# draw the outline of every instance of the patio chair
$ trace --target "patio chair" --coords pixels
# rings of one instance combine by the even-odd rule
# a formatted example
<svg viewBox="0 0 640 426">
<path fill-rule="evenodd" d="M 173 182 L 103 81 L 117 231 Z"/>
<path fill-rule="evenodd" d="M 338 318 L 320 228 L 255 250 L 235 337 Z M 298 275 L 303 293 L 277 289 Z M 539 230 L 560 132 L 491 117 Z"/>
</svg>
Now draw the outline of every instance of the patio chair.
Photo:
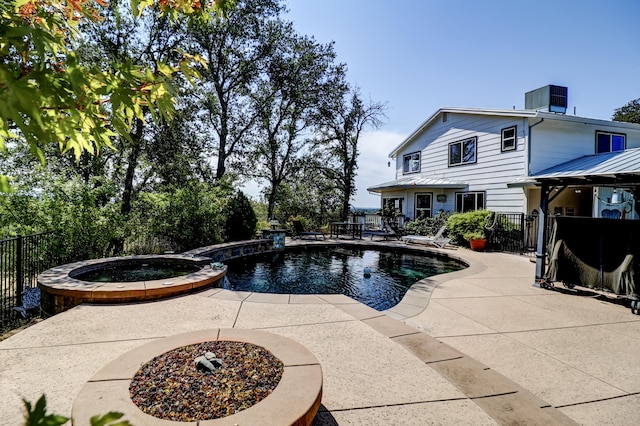
<svg viewBox="0 0 640 426">
<path fill-rule="evenodd" d="M 22 306 L 15 306 L 13 309 L 20 313 L 24 319 L 27 317 L 28 311 L 40 307 L 40 297 L 41 293 L 39 287 L 30 287 L 25 289 L 22 293 Z"/>
<path fill-rule="evenodd" d="M 300 221 L 296 220 L 292 222 L 294 227 L 293 232 L 292 238 L 297 239 L 295 238 L 301 239 L 304 237 L 308 237 L 313 236 L 316 241 L 318 236 L 322 236 L 323 239 L 325 239 L 325 234 L 321 232 L 313 231 L 305 231 Z"/>
<path fill-rule="evenodd" d="M 443 236 L 444 231 L 446 230 L 446 226 L 442 226 L 434 236 L 407 235 L 401 238 L 405 243 L 409 243 L 422 244 L 433 246 L 440 248 L 444 248 L 450 241 L 450 239 Z"/>
<path fill-rule="evenodd" d="M 384 241 L 388 241 L 389 238 L 395 238 L 399 240 L 400 238 L 400 234 L 395 232 L 393 229 L 385 226 L 382 226 L 380 230 L 375 230 L 367 231 L 370 235 L 370 239 L 372 240 L 374 236 L 380 236 L 384 238 Z"/>
</svg>

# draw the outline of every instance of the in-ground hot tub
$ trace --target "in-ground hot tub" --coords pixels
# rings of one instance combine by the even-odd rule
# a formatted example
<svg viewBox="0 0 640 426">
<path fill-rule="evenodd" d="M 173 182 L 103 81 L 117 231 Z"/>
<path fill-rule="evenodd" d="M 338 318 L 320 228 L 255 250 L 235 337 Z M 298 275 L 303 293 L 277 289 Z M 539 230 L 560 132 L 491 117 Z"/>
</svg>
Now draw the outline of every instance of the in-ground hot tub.
<svg viewBox="0 0 640 426">
<path fill-rule="evenodd" d="M 90 260 L 63 265 L 47 270 L 38 276 L 38 283 L 41 290 L 41 306 L 44 313 L 51 315 L 64 311 L 82 303 L 121 303 L 153 300 L 182 294 L 207 287 L 212 287 L 220 284 L 226 273 L 226 267 L 215 268 L 210 265 L 211 258 L 177 255 L 141 255 Z"/>
</svg>

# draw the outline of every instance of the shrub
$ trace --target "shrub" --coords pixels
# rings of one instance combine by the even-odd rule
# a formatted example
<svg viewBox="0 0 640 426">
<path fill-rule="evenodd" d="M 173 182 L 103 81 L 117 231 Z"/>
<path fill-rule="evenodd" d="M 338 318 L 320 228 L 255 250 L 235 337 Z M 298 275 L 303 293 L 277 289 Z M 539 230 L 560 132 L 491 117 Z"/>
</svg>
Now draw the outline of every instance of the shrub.
<svg viewBox="0 0 640 426">
<path fill-rule="evenodd" d="M 315 229 L 315 225 L 313 221 L 305 216 L 297 215 L 298 216 L 292 215 L 287 220 L 286 225 L 286 229 L 290 231 L 294 230 L 293 221 L 299 221 L 303 229 L 306 230 Z"/>
<path fill-rule="evenodd" d="M 240 190 L 232 196 L 227 207 L 225 229 L 226 241 L 238 241 L 251 239 L 254 237 L 256 230 L 257 218 L 250 201 Z"/>
<path fill-rule="evenodd" d="M 203 183 L 195 182 L 186 187 L 175 190 L 169 197 L 168 205 L 163 216 L 162 229 L 156 235 L 167 237 L 172 242 L 178 252 L 222 242 L 222 230 L 224 223 L 224 213 L 227 204 L 229 191 L 227 187 L 213 186 Z"/>
<path fill-rule="evenodd" d="M 484 235 L 486 223 L 491 213 L 486 210 L 478 210 L 454 214 L 447 219 L 447 227 L 453 243 L 460 245 L 464 244 L 468 240 L 465 235 L 469 236 L 480 233 Z"/>
<path fill-rule="evenodd" d="M 56 231 L 56 236 L 50 248 L 51 254 L 62 262 L 68 262 L 102 257 L 121 254 L 114 252 L 114 242 L 122 238 L 123 234 L 123 219 L 119 214 L 118 204 L 112 203 L 105 203 L 101 202 L 105 195 L 112 196 L 114 189 L 107 184 L 95 187 L 84 184 L 75 179 L 67 182 L 55 182 L 50 194 L 44 195 L 41 210 L 48 213 L 47 222 L 42 229 L 52 229 Z"/>
<path fill-rule="evenodd" d="M 434 217 L 428 218 L 419 218 L 413 221 L 406 223 L 404 227 L 405 234 L 430 236 L 435 235 L 441 227 L 447 225 L 447 220 L 453 213 L 449 211 L 439 211 Z"/>
</svg>

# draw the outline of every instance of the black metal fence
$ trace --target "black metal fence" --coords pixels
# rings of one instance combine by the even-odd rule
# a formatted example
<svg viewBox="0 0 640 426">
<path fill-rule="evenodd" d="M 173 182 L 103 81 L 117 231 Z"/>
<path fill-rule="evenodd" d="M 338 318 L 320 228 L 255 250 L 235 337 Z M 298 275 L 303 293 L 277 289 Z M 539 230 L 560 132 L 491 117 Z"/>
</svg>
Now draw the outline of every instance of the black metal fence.
<svg viewBox="0 0 640 426">
<path fill-rule="evenodd" d="M 20 235 L 15 238 L 0 240 L 0 323 L 13 319 L 16 313 L 12 308 L 22 305 L 22 294 L 25 288 L 37 286 L 37 275 L 47 269 L 54 267 L 57 263 L 50 249 L 54 236 L 53 231 L 25 236 Z"/>
<path fill-rule="evenodd" d="M 538 215 L 529 215 L 522 213 L 504 213 L 496 212 L 490 217 L 487 227 L 488 248 L 493 250 L 534 256 L 536 251 L 538 232 Z"/>
</svg>

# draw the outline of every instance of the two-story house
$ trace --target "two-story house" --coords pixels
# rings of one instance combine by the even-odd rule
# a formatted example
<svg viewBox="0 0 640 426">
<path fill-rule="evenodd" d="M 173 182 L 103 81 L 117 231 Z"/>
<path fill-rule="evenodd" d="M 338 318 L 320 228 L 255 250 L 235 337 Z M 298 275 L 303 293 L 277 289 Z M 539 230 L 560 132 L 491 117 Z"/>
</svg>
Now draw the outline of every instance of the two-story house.
<svg viewBox="0 0 640 426">
<path fill-rule="evenodd" d="M 435 215 L 439 210 L 460 212 L 479 209 L 515 213 L 531 213 L 540 207 L 541 189 L 532 178 L 554 168 L 561 176 L 565 164 L 568 172 L 580 174 L 580 167 L 592 167 L 605 160 L 614 161 L 606 153 L 638 150 L 640 158 L 640 125 L 563 114 L 566 109 L 566 87 L 564 91 L 564 109 L 548 104 L 540 108 L 526 99 L 525 105 L 532 109 L 514 110 L 460 108 L 442 108 L 437 111 L 389 154 L 395 160 L 396 180 L 369 187 L 368 191 L 380 194 L 382 205 L 396 207 L 408 219 Z M 611 186 L 580 185 L 579 179 L 568 188 L 563 186 L 553 188 L 558 194 L 551 194 L 548 212 L 552 214 L 597 217 L 616 217 L 638 218 L 631 188 Z M 545 86 L 544 90 L 555 89 L 559 86 Z"/>
</svg>

